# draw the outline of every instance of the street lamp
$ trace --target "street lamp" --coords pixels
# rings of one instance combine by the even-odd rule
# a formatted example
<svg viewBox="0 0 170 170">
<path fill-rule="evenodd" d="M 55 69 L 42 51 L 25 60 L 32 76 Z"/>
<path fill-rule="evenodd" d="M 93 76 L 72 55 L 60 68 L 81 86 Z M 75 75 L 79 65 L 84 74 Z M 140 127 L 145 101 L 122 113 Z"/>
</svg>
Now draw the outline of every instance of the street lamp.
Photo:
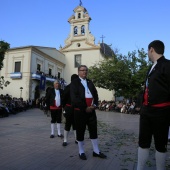
<svg viewBox="0 0 170 170">
<path fill-rule="evenodd" d="M 20 93 L 20 99 L 22 97 L 22 93 L 23 87 L 20 87 L 21 92 Z"/>
</svg>

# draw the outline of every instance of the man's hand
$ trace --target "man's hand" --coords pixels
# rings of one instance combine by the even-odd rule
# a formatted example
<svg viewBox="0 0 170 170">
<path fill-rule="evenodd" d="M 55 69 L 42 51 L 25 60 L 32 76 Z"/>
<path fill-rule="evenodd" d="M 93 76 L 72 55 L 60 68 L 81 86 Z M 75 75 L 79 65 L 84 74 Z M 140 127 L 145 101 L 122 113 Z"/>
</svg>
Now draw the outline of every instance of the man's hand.
<svg viewBox="0 0 170 170">
<path fill-rule="evenodd" d="M 92 110 L 91 106 L 86 108 L 86 112 L 90 113 L 91 111 L 92 113 Z"/>
<path fill-rule="evenodd" d="M 94 106 L 90 106 L 86 108 L 86 112 L 90 113 L 91 112 L 97 108 Z"/>
<path fill-rule="evenodd" d="M 95 110 L 97 108 L 93 105 L 89 107 L 92 109 L 90 110 Z"/>
</svg>

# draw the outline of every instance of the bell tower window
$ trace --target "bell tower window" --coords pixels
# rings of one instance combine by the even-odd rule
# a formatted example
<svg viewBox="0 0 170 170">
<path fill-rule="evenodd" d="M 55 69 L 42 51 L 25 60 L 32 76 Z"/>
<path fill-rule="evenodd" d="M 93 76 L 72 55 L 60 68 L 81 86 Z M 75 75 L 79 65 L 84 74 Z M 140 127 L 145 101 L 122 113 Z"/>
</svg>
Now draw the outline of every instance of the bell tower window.
<svg viewBox="0 0 170 170">
<path fill-rule="evenodd" d="M 78 33 L 77 26 L 75 26 L 74 29 L 74 35 L 77 35 Z"/>
<path fill-rule="evenodd" d="M 81 34 L 84 35 L 85 33 L 85 26 L 83 26 L 85 25 L 81 26 Z"/>
<path fill-rule="evenodd" d="M 81 13 L 78 13 L 78 19 L 82 18 L 81 17 Z"/>
</svg>

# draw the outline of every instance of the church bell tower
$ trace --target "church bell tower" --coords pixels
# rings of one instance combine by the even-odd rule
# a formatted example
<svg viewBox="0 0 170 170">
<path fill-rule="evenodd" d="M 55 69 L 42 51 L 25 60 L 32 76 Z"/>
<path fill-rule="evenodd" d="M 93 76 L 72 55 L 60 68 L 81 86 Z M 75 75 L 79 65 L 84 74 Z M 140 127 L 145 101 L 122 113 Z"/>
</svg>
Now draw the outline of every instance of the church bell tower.
<svg viewBox="0 0 170 170">
<path fill-rule="evenodd" d="M 79 47 L 81 46 L 81 42 L 79 41 L 85 41 L 85 42 L 90 44 L 93 45 L 95 44 L 95 40 L 94 36 L 90 33 L 89 26 L 90 20 L 91 22 L 91 17 L 89 16 L 88 11 L 84 7 L 79 5 L 74 10 L 73 9 L 74 13 L 68 20 L 68 21 L 70 24 L 70 33 L 68 37 L 65 41 L 65 47 L 61 48 L 60 50 L 62 51 L 69 46 L 74 42 L 77 42 L 77 47 Z"/>
</svg>

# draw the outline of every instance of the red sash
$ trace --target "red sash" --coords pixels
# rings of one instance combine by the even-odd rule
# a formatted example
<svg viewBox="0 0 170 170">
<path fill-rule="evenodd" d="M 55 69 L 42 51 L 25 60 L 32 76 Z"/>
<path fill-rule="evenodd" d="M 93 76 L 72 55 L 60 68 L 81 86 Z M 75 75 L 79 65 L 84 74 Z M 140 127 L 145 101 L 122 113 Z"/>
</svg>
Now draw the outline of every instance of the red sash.
<svg viewBox="0 0 170 170">
<path fill-rule="evenodd" d="M 54 105 L 49 107 L 51 108 L 49 109 L 53 110 L 57 110 L 62 109 L 61 106 L 56 107 L 58 106 L 56 106 L 56 101 L 54 99 Z"/>
<path fill-rule="evenodd" d="M 88 107 L 92 105 L 93 98 L 86 98 L 86 103 Z"/>
<path fill-rule="evenodd" d="M 144 95 L 144 100 L 143 104 L 146 105 L 148 105 L 148 88 L 146 87 Z M 151 105 L 153 107 L 163 107 L 170 106 L 170 102 L 164 102 L 166 103 L 162 103 Z"/>
<path fill-rule="evenodd" d="M 151 106 L 153 107 L 161 107 L 170 106 L 170 102 L 166 102 L 165 103 L 155 104 Z"/>
<path fill-rule="evenodd" d="M 86 98 L 86 103 L 88 107 L 92 105 L 93 98 Z M 74 110 L 81 110 L 78 108 L 74 108 Z"/>
<path fill-rule="evenodd" d="M 144 95 L 144 100 L 143 104 L 146 105 L 148 105 L 148 88 L 146 87 Z"/>
</svg>

